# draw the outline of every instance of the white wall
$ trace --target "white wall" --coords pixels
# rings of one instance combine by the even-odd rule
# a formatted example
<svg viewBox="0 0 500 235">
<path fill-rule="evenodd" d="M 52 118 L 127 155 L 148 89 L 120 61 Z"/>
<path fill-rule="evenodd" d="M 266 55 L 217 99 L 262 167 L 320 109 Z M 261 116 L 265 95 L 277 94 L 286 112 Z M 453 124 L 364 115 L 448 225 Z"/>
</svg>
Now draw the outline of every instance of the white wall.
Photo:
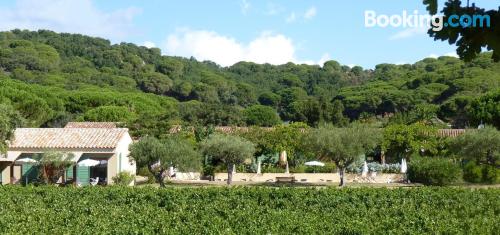
<svg viewBox="0 0 500 235">
<path fill-rule="evenodd" d="M 136 173 L 136 163 L 128 156 L 130 155 L 129 146 L 133 143 L 132 139 L 128 133 L 126 133 L 119 142 L 116 149 L 115 150 L 115 154 L 120 162 L 118 162 L 117 168 L 118 166 L 117 173 L 121 166 L 121 172 L 126 171 L 133 175 L 137 174 Z M 121 155 L 121 162 L 120 159 L 120 153 Z"/>
</svg>

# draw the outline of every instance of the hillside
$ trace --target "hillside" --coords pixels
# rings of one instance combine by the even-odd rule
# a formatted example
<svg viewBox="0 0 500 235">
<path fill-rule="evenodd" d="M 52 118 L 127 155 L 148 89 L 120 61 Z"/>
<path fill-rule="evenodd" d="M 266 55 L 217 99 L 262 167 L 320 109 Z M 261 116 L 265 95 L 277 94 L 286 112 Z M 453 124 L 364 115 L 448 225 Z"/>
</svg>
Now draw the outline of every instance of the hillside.
<svg viewBox="0 0 500 235">
<path fill-rule="evenodd" d="M 75 34 L 56 33 L 44 30 L 28 31 L 14 30 L 0 33 L 0 102 L 13 106 L 26 119 L 23 126 L 38 127 L 58 127 L 71 120 L 102 121 L 113 121 L 122 122 L 133 130 L 136 135 L 149 134 L 160 135 L 172 124 L 207 125 L 253 125 L 270 126 L 286 121 L 301 121 L 313 126 L 323 123 L 345 125 L 350 121 L 371 121 L 376 123 L 399 122 L 408 123 L 437 117 L 457 127 L 474 126 L 482 121 L 500 127 L 500 64 L 491 61 L 491 54 L 485 53 L 468 64 L 452 57 L 428 58 L 413 64 L 400 65 L 380 64 L 373 70 L 366 70 L 358 66 L 351 68 L 330 60 L 322 66 L 287 64 L 279 66 L 241 62 L 229 67 L 221 67 L 209 61 L 200 62 L 193 58 L 162 56 L 159 49 L 143 47 L 128 43 L 113 45 L 107 40 Z"/>
</svg>

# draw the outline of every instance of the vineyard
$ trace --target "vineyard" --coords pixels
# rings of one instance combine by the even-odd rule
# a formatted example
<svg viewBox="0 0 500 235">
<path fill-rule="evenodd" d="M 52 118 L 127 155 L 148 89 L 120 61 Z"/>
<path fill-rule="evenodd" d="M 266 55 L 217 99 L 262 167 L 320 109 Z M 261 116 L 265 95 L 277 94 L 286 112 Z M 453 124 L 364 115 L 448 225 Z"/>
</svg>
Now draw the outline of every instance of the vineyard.
<svg viewBox="0 0 500 235">
<path fill-rule="evenodd" d="M 481 189 L 437 188 L 427 187 L 407 189 L 359 188 L 346 188 L 342 189 L 241 187 L 231 188 L 168 188 L 164 189 L 146 188 L 99 187 L 91 188 L 20 187 L 0 186 L 0 233 L 33 234 L 154 234 L 303 234 L 321 233 L 336 234 L 420 234 L 424 233 L 469 234 L 493 234 L 500 231 L 500 189 Z"/>
</svg>

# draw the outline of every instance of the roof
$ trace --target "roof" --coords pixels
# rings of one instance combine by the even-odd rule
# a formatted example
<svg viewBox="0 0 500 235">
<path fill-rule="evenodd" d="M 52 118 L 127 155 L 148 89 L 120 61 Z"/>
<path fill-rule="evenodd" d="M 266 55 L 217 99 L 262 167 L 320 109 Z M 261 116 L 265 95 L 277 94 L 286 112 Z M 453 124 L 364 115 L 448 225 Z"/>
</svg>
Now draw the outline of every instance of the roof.
<svg viewBox="0 0 500 235">
<path fill-rule="evenodd" d="M 116 123 L 112 122 L 68 122 L 65 128 L 117 128 L 117 127 Z"/>
<path fill-rule="evenodd" d="M 122 137 L 128 132 L 128 128 L 17 128 L 14 133 L 14 139 L 9 144 L 9 148 L 60 148 L 64 149 L 68 148 L 72 149 L 85 148 L 99 148 L 114 149 Z"/>
<path fill-rule="evenodd" d="M 466 129 L 439 129 L 438 131 L 438 135 L 442 137 L 456 137 L 466 132 Z"/>
</svg>

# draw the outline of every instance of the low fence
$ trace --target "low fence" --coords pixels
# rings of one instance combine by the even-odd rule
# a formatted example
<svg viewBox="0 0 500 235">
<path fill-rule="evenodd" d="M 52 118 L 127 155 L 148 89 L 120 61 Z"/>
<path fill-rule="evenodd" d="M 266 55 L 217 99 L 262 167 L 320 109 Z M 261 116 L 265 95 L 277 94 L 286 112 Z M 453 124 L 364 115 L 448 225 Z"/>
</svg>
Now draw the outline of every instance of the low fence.
<svg viewBox="0 0 500 235">
<path fill-rule="evenodd" d="M 293 177 L 295 182 L 312 183 L 336 183 L 340 182 L 340 177 L 338 173 L 292 173 L 288 174 L 282 173 L 265 173 L 261 174 L 251 173 L 234 173 L 233 176 L 233 181 L 248 182 L 276 182 L 277 178 L 286 178 Z M 401 182 L 404 178 L 404 174 L 402 174 L 371 173 L 364 177 L 360 175 L 356 174 L 346 174 L 345 177 L 346 182 L 371 183 L 390 183 Z M 214 180 L 217 181 L 227 181 L 228 173 L 215 173 Z"/>
</svg>

